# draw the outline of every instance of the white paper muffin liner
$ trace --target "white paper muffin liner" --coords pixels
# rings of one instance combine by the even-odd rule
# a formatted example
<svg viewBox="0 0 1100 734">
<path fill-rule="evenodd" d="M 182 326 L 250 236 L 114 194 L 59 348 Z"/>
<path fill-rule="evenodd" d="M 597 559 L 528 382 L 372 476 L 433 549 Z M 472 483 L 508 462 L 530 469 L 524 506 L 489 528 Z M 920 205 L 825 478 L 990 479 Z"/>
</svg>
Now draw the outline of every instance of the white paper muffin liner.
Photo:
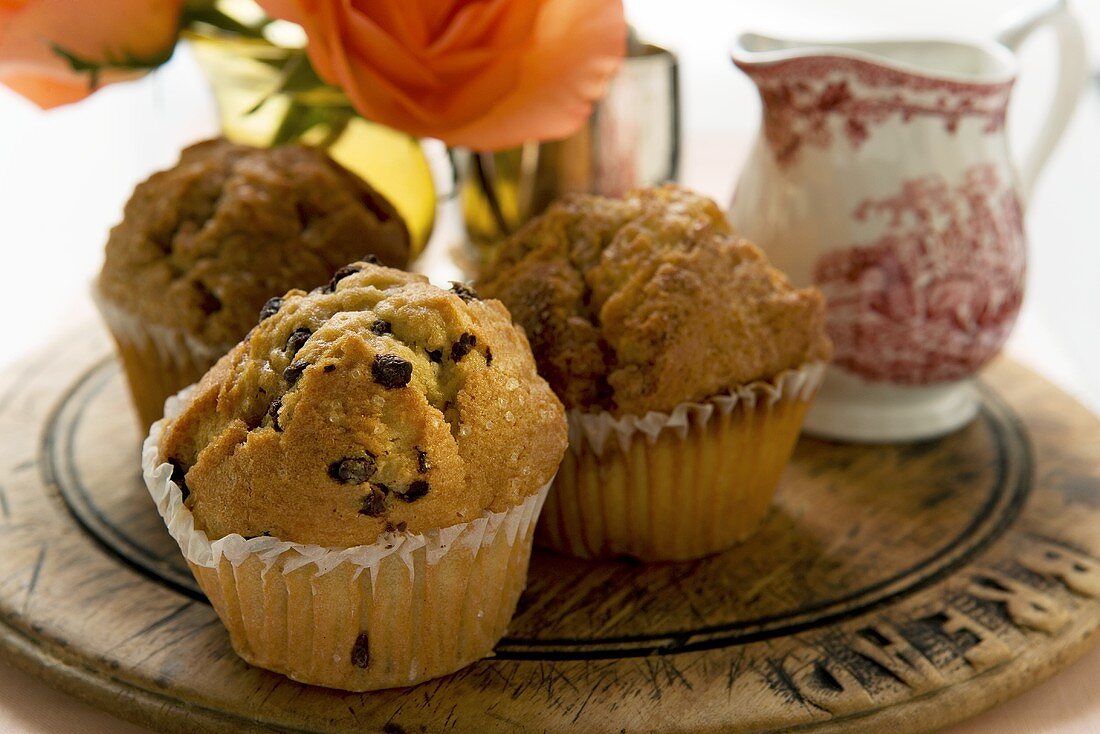
<svg viewBox="0 0 1100 734">
<path fill-rule="evenodd" d="M 670 412 L 651 411 L 642 416 L 628 415 L 617 417 L 607 411 L 593 412 L 570 410 L 567 414 L 570 446 L 584 440 L 598 456 L 603 454 L 608 439 L 613 437 L 625 452 L 640 432 L 651 445 L 663 431 L 673 431 L 681 439 L 685 438 L 690 426 L 705 424 L 715 415 L 729 416 L 739 405 L 751 409 L 759 404 L 772 405 L 784 397 L 805 401 L 810 401 L 823 382 L 827 365 L 822 362 L 813 362 L 796 369 L 785 370 L 772 381 L 755 381 L 736 388 L 725 394 L 714 396 L 703 402 L 687 402 L 679 404 Z"/>
<path fill-rule="evenodd" d="M 629 556 L 648 561 L 686 560 L 722 551 L 751 536 L 765 516 L 780 477 L 797 440 L 804 415 L 825 374 L 825 363 L 815 362 L 782 373 L 772 380 L 754 382 L 701 402 L 684 403 L 669 411 L 617 417 L 608 412 L 586 413 L 571 410 L 567 415 L 570 443 L 542 514 L 536 541 L 552 550 L 583 558 Z"/>
<path fill-rule="evenodd" d="M 213 345 L 182 330 L 141 320 L 114 304 L 94 286 L 92 292 L 93 300 L 104 319 L 113 331 L 135 339 L 150 338 L 159 355 L 165 362 L 181 365 L 190 365 L 196 358 L 213 363 L 235 345 L 235 343 Z"/>
<path fill-rule="evenodd" d="M 116 343 L 129 385 L 132 399 L 143 429 L 161 416 L 165 400 L 183 388 L 195 382 L 223 355 L 236 344 L 212 344 L 199 339 L 186 331 L 149 322 L 115 304 L 93 285 L 92 298 Z"/>
<path fill-rule="evenodd" d="M 358 691 L 408 685 L 452 672 L 486 655 L 504 633 L 526 581 L 526 571 L 535 525 L 551 483 L 506 512 L 487 512 L 476 520 L 422 533 L 386 532 L 374 543 L 352 547 L 325 547 L 264 536 L 247 539 L 234 533 L 213 541 L 198 527 L 158 447 L 166 426 L 183 408 L 192 387 L 167 401 L 164 418 L 154 423 L 143 445 L 142 464 L 145 484 L 161 516 L 199 582 L 228 629 L 235 650 L 248 661 L 308 683 Z M 358 636 L 366 632 L 372 643 L 371 656 L 384 658 L 386 667 L 361 669 L 348 664 L 348 653 Z M 326 632 L 315 636 L 294 628 L 297 602 L 313 610 L 304 615 Z M 387 621 L 384 631 L 375 629 L 371 610 L 410 610 L 408 620 Z M 325 650 L 305 649 L 286 642 L 304 636 Z M 432 591 L 432 582 L 460 593 Z M 431 596 L 418 602 L 413 598 L 419 593 Z M 272 610 L 286 618 L 272 620 Z M 266 602 L 254 609 L 257 598 Z M 268 604 L 273 595 L 279 603 Z M 448 630 L 441 640 L 439 630 Z"/>
</svg>

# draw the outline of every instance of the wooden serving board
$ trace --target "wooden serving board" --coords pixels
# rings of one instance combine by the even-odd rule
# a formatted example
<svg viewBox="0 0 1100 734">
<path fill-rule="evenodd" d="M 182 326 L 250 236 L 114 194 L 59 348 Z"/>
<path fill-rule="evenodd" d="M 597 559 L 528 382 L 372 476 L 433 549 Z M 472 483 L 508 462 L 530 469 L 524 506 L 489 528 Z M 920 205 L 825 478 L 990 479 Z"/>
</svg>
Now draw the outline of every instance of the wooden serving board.
<svg viewBox="0 0 1100 734">
<path fill-rule="evenodd" d="M 752 541 L 725 554 L 685 564 L 586 563 L 536 551 L 521 608 L 494 656 L 449 677 L 408 689 L 360 695 L 304 686 L 242 663 L 193 581 L 149 500 L 139 477 L 139 440 L 118 368 L 99 327 L 90 327 L 0 378 L 0 645 L 8 657 L 60 687 L 125 718 L 170 732 L 254 730 L 425 732 L 821 731 L 906 732 L 929 730 L 983 710 L 1048 676 L 1085 651 L 1100 623 L 1100 422 L 1068 397 L 1017 365 L 1003 360 L 987 371 L 981 415 L 969 427 L 945 439 L 903 446 L 857 447 L 803 439 L 764 527 Z"/>
</svg>

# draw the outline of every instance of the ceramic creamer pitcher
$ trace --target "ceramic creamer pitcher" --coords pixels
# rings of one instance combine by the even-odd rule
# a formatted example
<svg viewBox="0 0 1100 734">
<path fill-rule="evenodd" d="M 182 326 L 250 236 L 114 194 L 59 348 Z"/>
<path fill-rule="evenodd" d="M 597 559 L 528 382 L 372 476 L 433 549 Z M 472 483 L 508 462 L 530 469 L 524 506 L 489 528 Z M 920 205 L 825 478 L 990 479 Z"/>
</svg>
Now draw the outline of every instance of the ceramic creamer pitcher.
<svg viewBox="0 0 1100 734">
<path fill-rule="evenodd" d="M 1012 25 L 996 41 L 908 40 L 843 43 L 798 42 L 750 33 L 736 41 L 732 60 L 757 85 L 763 105 L 763 129 L 740 180 L 730 211 L 731 222 L 744 236 L 760 245 L 797 285 L 816 284 L 828 298 L 828 329 L 835 346 L 835 363 L 805 425 L 809 433 L 859 442 L 913 440 L 951 432 L 974 417 L 980 402 L 970 377 L 1001 350 L 1021 306 L 1025 271 L 1025 244 L 1021 213 L 1032 185 L 1073 111 L 1086 74 L 1083 38 L 1075 21 L 1061 2 Z M 1044 127 L 1017 174 L 1005 136 L 1006 113 L 1017 69 L 1012 51 L 1037 28 L 1052 25 L 1059 36 L 1060 74 Z"/>
</svg>

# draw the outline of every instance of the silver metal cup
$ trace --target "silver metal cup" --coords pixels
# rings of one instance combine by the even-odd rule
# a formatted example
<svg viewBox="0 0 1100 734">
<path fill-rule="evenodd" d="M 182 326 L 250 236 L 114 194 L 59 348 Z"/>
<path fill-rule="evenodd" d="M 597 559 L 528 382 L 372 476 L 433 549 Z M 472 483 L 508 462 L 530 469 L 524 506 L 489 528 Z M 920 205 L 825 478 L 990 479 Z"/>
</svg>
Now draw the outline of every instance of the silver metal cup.
<svg viewBox="0 0 1100 734">
<path fill-rule="evenodd" d="M 593 114 L 579 131 L 566 139 L 549 142 L 531 142 L 517 148 L 491 153 L 470 152 L 466 160 L 461 194 L 467 230 L 483 261 L 492 260 L 495 244 L 545 209 L 555 199 L 566 193 L 579 192 L 618 196 L 635 187 L 656 184 L 677 178 L 680 146 L 680 102 L 677 58 L 669 51 L 655 45 L 634 43 L 604 98 L 594 108 Z"/>
</svg>

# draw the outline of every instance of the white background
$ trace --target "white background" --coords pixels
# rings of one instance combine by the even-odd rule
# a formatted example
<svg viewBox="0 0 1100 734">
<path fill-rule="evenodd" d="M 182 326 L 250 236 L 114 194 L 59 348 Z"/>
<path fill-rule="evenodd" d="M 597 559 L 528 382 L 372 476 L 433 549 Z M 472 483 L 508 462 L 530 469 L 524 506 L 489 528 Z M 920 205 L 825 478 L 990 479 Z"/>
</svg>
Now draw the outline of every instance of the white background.
<svg viewBox="0 0 1100 734">
<path fill-rule="evenodd" d="M 166 68 L 140 82 L 108 88 L 82 103 L 45 114 L 0 88 L 0 312 L 5 319 L 0 349 L 1 370 L 92 316 L 87 287 L 101 263 L 103 244 L 134 184 L 155 170 L 172 165 L 182 145 L 217 133 L 215 110 L 204 82 L 187 53 L 179 53 Z M 759 106 L 752 87 L 729 63 L 726 51 L 734 34 L 749 28 L 797 36 L 921 34 L 993 35 L 1005 13 L 1036 6 L 1034 0 L 713 0 L 626 0 L 628 14 L 643 38 L 672 48 L 681 58 L 685 132 L 682 180 L 726 204 L 758 123 Z M 1100 330 L 1095 324 L 1100 306 L 1100 82 L 1094 72 L 1072 125 L 1044 174 L 1028 208 L 1030 246 L 1028 297 L 1009 351 L 1100 412 Z M 1100 674 L 1100 650 L 1051 682 L 955 731 L 1013 734 L 1027 732 L 1100 732 L 1100 705 L 1090 700 Z M 0 661 L 0 732 L 129 732 L 138 730 L 42 686 Z M 1009 132 L 1019 145 L 1029 137 L 1048 100 L 1053 52 L 1051 40 L 1039 38 L 1026 49 Z M 1075 4 L 1094 47 L 1100 50 L 1100 0 L 1080 0 Z M 435 241 L 432 247 L 447 248 L 454 242 Z"/>
</svg>

